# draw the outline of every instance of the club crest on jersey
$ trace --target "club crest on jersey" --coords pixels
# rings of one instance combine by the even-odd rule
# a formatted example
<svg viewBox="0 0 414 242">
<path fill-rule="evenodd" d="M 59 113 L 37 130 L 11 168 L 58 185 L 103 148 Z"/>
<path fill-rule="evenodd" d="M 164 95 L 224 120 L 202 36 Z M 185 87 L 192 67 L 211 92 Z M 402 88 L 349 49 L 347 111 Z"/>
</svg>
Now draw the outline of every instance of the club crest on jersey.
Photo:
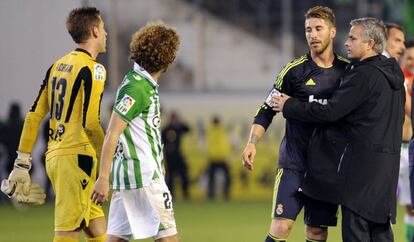
<svg viewBox="0 0 414 242">
<path fill-rule="evenodd" d="M 276 213 L 277 215 L 281 215 L 283 213 L 284 209 L 283 208 L 283 204 L 278 204 L 276 209 Z"/>
<path fill-rule="evenodd" d="M 123 98 L 121 100 L 116 107 L 116 109 L 124 115 L 128 113 L 128 112 L 135 102 L 135 100 L 131 97 L 129 95 L 125 94 Z"/>
<path fill-rule="evenodd" d="M 99 80 L 104 81 L 105 75 L 105 70 L 103 66 L 99 64 L 95 64 L 94 67 L 94 78 L 95 80 Z"/>
</svg>

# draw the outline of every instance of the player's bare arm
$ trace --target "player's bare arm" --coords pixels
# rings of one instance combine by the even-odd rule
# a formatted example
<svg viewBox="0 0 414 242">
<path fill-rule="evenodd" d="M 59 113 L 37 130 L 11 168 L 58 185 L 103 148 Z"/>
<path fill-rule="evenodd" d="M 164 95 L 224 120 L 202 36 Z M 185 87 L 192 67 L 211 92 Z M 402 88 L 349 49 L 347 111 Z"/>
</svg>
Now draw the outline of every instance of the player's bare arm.
<svg viewBox="0 0 414 242">
<path fill-rule="evenodd" d="M 111 170 L 111 165 L 112 161 L 117 145 L 119 137 L 126 127 L 128 123 L 120 117 L 120 116 L 113 112 L 110 121 L 105 138 L 103 143 L 101 159 L 99 174 L 99 176 L 95 184 L 93 192 L 91 196 L 93 202 L 97 204 L 101 204 L 108 201 L 109 187 L 109 178 Z"/>
<path fill-rule="evenodd" d="M 242 160 L 243 164 L 248 170 L 252 171 L 254 167 L 253 166 L 255 156 L 256 152 L 256 145 L 263 136 L 265 132 L 265 128 L 260 125 L 256 124 L 253 124 L 251 130 L 248 142 L 242 154 Z"/>
</svg>

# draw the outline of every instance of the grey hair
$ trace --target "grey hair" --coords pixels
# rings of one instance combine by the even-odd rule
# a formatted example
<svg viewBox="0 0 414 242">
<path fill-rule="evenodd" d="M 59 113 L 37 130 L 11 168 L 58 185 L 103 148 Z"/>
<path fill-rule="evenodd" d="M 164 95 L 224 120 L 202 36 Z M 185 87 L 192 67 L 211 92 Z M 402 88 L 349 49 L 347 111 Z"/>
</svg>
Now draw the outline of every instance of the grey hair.
<svg viewBox="0 0 414 242">
<path fill-rule="evenodd" d="M 364 18 L 355 19 L 350 22 L 351 27 L 352 26 L 362 26 L 364 30 L 362 35 L 362 39 L 364 43 L 368 42 L 370 38 L 371 39 L 375 42 L 374 43 L 373 50 L 377 53 L 379 54 L 383 52 L 385 46 L 386 40 L 386 28 L 383 22 L 384 21 L 379 20 L 375 18 L 368 17 L 364 17 Z"/>
</svg>

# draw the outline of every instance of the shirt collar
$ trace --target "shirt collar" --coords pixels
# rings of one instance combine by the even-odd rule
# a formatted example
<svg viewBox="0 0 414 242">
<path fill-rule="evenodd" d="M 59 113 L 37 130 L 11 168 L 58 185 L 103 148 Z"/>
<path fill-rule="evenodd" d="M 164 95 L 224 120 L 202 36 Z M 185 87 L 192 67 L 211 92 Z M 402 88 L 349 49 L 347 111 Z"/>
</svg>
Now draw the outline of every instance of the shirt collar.
<svg viewBox="0 0 414 242">
<path fill-rule="evenodd" d="M 82 52 L 86 54 L 91 57 L 92 57 L 90 53 L 84 49 L 80 48 L 76 48 L 75 51 Z"/>
<path fill-rule="evenodd" d="M 309 50 L 306 55 L 308 59 L 314 68 L 317 68 L 318 69 L 323 67 L 319 67 L 313 60 L 311 56 L 310 52 Z M 339 61 L 338 54 L 334 52 L 334 59 L 332 63 L 332 66 L 328 68 L 324 68 L 324 69 L 328 69 L 335 66 Z"/>
<path fill-rule="evenodd" d="M 389 52 L 384 49 L 384 52 L 383 50 L 382 55 L 387 56 L 385 57 L 390 58 L 391 57 L 389 53 Z"/>
<path fill-rule="evenodd" d="M 157 81 L 152 78 L 152 77 L 145 69 L 135 62 L 134 63 L 134 68 L 133 66 L 134 71 L 141 74 L 145 76 L 148 81 L 155 86 L 159 86 L 158 85 Z"/>
</svg>

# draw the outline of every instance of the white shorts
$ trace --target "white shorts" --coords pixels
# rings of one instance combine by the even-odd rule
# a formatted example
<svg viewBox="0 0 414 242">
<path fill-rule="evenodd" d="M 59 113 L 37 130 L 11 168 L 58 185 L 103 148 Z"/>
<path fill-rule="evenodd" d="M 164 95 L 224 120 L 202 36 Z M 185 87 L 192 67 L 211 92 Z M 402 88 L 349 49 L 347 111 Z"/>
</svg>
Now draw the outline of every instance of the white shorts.
<svg viewBox="0 0 414 242">
<path fill-rule="evenodd" d="M 176 226 L 172 204 L 172 199 L 171 194 L 164 180 L 154 180 L 150 186 L 137 189 L 116 191 L 113 193 L 109 211 L 108 226 L 107 234 L 113 235 L 128 241 L 132 234 L 134 239 L 143 239 L 153 237 L 155 240 L 177 234 Z"/>
<path fill-rule="evenodd" d="M 409 171 L 408 150 L 408 144 L 403 144 L 401 148 L 400 165 L 400 167 L 398 184 L 398 188 L 397 192 L 399 203 L 402 205 L 410 205 L 411 203 L 410 191 L 409 178 Z"/>
</svg>

